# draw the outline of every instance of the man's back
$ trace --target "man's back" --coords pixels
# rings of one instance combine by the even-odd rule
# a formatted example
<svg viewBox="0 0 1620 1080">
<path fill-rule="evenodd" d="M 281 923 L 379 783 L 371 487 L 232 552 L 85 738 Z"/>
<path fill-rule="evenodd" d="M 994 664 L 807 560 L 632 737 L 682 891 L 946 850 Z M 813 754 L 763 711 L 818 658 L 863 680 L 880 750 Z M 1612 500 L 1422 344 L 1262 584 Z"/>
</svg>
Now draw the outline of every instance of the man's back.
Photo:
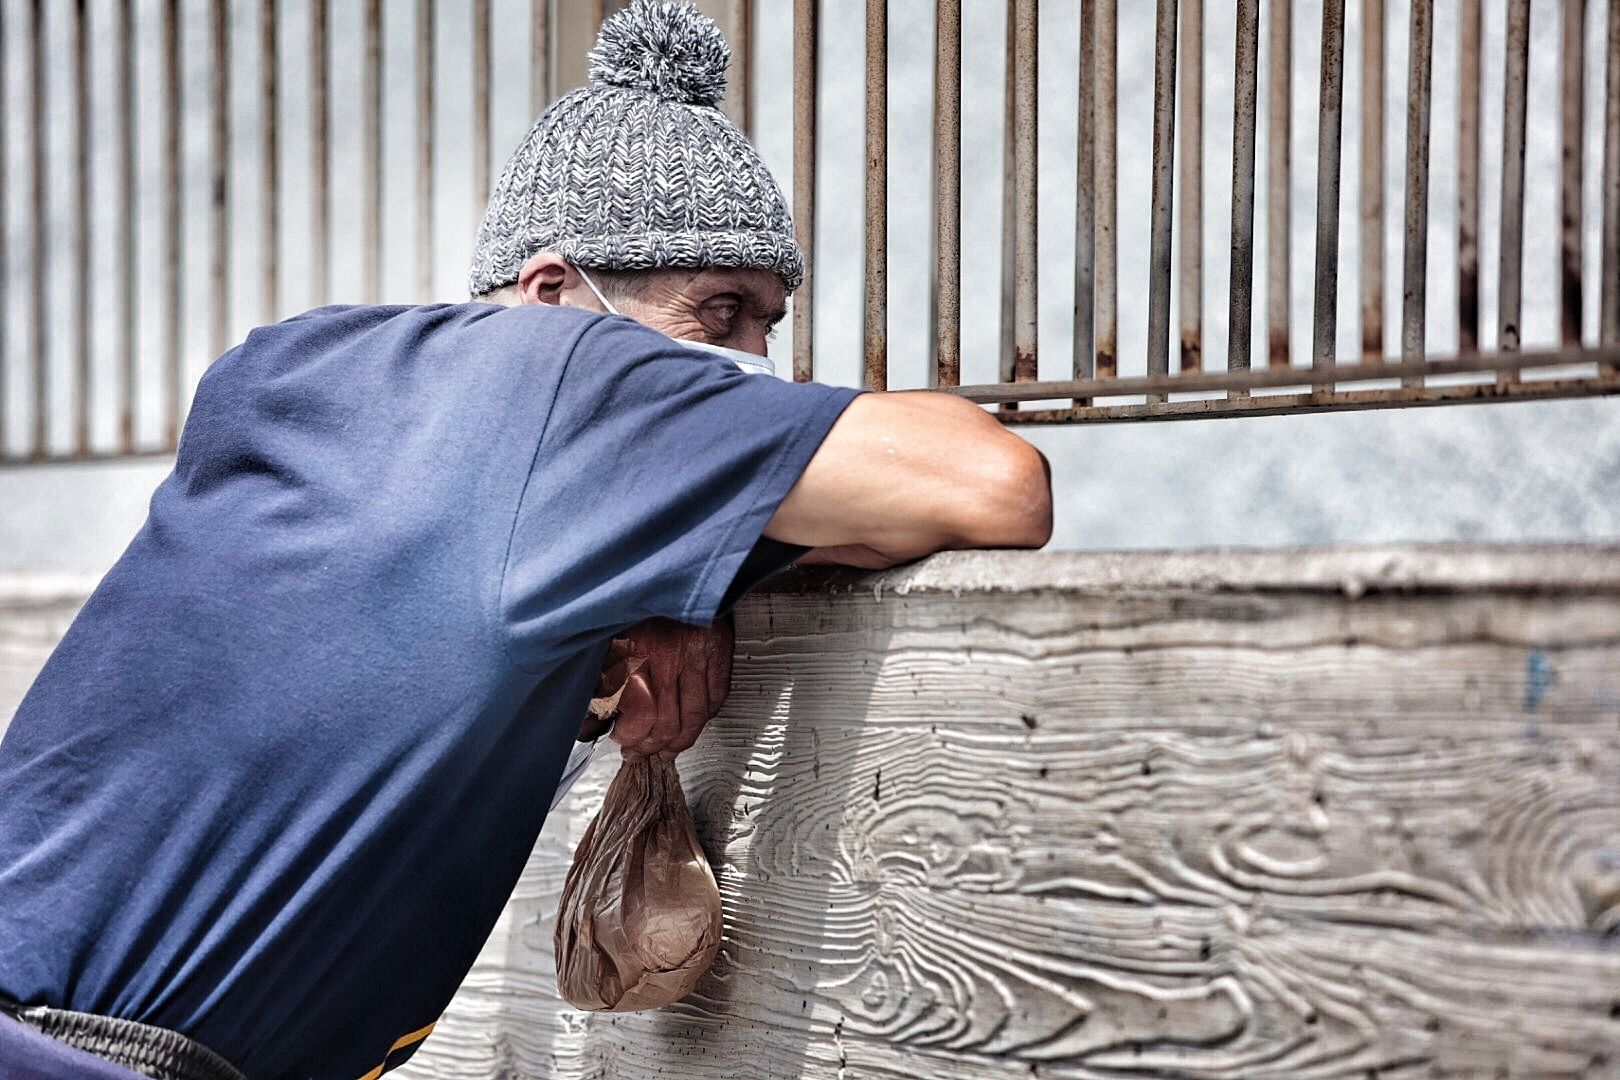
<svg viewBox="0 0 1620 1080">
<path fill-rule="evenodd" d="M 256 1077 L 357 1075 L 414 1050 L 472 961 L 528 855 L 613 632 L 651 614 L 704 622 L 800 549 L 759 539 L 759 532 L 853 392 L 747 376 L 628 322 L 561 308 L 468 306 L 328 309 L 257 331 L 210 370 L 199 389 L 174 473 L 155 494 L 148 523 L 92 598 L 30 692 L 0 748 L 0 995 L 178 1029 L 214 1049 Z M 635 477 L 656 472 L 656 490 L 637 495 Z"/>
</svg>

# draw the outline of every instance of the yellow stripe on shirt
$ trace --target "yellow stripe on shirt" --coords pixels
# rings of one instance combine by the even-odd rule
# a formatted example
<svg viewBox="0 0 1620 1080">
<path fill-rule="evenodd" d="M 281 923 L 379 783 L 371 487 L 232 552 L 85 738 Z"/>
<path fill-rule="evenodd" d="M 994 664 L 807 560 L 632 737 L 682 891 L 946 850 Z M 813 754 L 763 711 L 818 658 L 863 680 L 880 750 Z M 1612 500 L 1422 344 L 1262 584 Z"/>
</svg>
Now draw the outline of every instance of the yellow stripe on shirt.
<svg viewBox="0 0 1620 1080">
<path fill-rule="evenodd" d="M 436 1020 L 417 1030 L 400 1037 L 392 1044 L 385 1055 L 383 1062 L 359 1078 L 359 1080 L 377 1080 L 387 1067 L 387 1059 L 399 1050 L 425 1039 L 436 1028 Z"/>
</svg>

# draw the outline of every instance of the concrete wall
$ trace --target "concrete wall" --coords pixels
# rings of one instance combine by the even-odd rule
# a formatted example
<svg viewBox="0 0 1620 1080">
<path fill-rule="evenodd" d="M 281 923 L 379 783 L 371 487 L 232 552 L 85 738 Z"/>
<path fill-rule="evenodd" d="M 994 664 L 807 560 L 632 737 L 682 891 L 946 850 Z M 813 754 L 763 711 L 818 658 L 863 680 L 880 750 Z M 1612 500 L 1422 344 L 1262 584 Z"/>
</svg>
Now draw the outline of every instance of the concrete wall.
<svg viewBox="0 0 1620 1080">
<path fill-rule="evenodd" d="M 740 605 L 734 687 L 726 709 L 681 761 L 685 783 L 725 897 L 726 940 L 715 968 L 686 1003 L 647 1015 L 583 1015 L 560 1005 L 552 985 L 552 918 L 562 873 L 617 761 L 607 755 L 545 829 L 516 894 L 456 1001 L 404 1075 L 419 1077 L 1121 1077 L 1620 1076 L 1620 547 L 1422 548 L 1179 554 L 957 553 L 885 575 L 821 572 L 784 576 Z M 35 583 L 0 605 L 0 717 L 73 608 L 71 589 Z"/>
</svg>

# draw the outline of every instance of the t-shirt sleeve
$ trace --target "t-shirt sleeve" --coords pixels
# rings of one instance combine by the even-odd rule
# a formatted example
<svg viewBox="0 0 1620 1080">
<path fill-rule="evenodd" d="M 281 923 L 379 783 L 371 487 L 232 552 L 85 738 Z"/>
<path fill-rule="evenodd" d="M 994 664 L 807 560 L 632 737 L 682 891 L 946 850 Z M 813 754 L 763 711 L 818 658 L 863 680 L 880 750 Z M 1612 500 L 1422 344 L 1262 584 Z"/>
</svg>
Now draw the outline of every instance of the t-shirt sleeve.
<svg viewBox="0 0 1620 1080">
<path fill-rule="evenodd" d="M 501 614 L 518 663 L 528 665 L 550 654 L 566 653 L 653 615 L 708 625 L 753 586 L 807 549 L 762 537 L 762 531 L 857 390 L 744 373 L 722 357 L 697 354 L 626 318 L 602 318 L 581 336 L 566 362 L 514 522 L 502 583 Z"/>
</svg>

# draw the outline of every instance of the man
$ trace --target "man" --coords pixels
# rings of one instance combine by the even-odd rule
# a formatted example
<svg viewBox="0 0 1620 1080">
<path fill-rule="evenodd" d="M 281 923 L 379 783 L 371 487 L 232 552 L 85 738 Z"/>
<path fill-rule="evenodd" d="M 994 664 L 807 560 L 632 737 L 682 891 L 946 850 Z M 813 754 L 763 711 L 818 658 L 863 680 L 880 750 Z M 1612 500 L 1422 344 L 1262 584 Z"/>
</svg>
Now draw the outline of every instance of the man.
<svg viewBox="0 0 1620 1080">
<path fill-rule="evenodd" d="M 717 111 L 728 51 L 713 24 L 685 5 L 639 1 L 603 27 L 588 87 L 560 99 L 539 120 L 498 181 L 474 254 L 471 305 L 326 308 L 253 332 L 203 377 L 171 474 L 155 493 L 148 520 L 52 655 L 0 745 L 0 998 L 0 1075 L 369 1080 L 411 1056 L 471 965 L 527 859 L 616 636 L 651 661 L 624 700 L 615 738 L 643 753 L 672 753 L 690 744 L 723 699 L 730 644 L 722 619 L 742 593 L 792 560 L 883 567 L 952 547 L 1044 545 L 1052 511 L 1043 458 L 974 405 L 930 392 L 875 394 L 746 374 L 713 347 L 760 356 L 803 266 L 777 185 L 741 134 Z"/>
</svg>

